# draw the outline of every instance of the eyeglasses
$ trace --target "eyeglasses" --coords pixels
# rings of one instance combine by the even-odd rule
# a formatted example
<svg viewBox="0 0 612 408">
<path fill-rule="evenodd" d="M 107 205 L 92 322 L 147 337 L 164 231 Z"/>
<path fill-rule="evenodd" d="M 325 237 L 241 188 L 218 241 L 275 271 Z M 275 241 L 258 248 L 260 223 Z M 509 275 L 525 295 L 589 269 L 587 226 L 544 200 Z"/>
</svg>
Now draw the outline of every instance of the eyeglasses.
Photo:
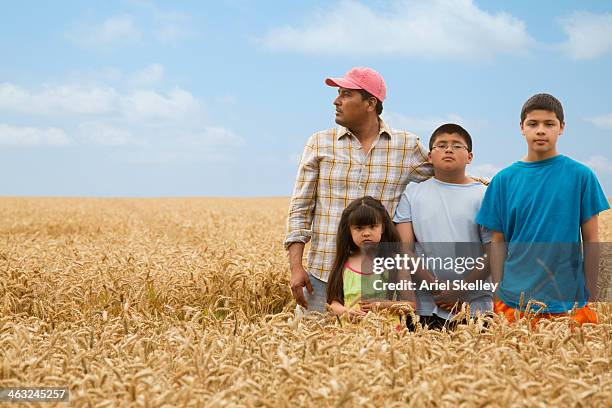
<svg viewBox="0 0 612 408">
<path fill-rule="evenodd" d="M 454 151 L 458 151 L 462 149 L 464 149 L 468 150 L 468 147 L 464 145 L 456 143 L 451 145 L 450 146 L 453 152 Z M 433 146 L 433 148 L 439 149 L 443 151 L 447 150 L 449 147 L 449 145 L 445 143 L 441 143 Z"/>
</svg>

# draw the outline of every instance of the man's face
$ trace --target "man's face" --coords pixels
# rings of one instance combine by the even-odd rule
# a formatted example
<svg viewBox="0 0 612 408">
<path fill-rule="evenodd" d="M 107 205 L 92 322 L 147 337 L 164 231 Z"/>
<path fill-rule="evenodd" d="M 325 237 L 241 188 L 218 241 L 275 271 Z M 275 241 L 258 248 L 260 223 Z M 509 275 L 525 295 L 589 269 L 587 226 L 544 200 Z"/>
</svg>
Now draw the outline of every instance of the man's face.
<svg viewBox="0 0 612 408">
<path fill-rule="evenodd" d="M 379 223 L 380 224 L 357 226 L 350 226 L 350 230 L 352 239 L 356 246 L 363 249 L 369 245 L 374 245 L 380 242 L 383 232 L 383 226 Z"/>
<path fill-rule="evenodd" d="M 433 144 L 433 148 L 429 154 L 429 161 L 435 169 L 443 170 L 449 172 L 464 170 L 465 172 L 465 168 L 472 160 L 473 154 L 467 150 L 467 146 L 464 139 L 459 135 L 455 133 L 450 134 L 444 133 L 437 136 Z"/>
<path fill-rule="evenodd" d="M 333 103 L 336 108 L 335 120 L 337 124 L 349 128 L 363 121 L 367 117 L 368 107 L 372 105 L 368 100 L 364 100 L 361 94 L 358 90 L 354 90 L 340 87 L 338 90 L 338 94 Z"/>
<path fill-rule="evenodd" d="M 560 122 L 555 113 L 547 110 L 533 110 L 527 114 L 524 120 L 521 124 L 521 131 L 527 142 L 529 151 L 540 154 L 544 154 L 556 151 L 556 143 L 558 138 L 563 132 L 564 128 L 564 124 Z"/>
</svg>

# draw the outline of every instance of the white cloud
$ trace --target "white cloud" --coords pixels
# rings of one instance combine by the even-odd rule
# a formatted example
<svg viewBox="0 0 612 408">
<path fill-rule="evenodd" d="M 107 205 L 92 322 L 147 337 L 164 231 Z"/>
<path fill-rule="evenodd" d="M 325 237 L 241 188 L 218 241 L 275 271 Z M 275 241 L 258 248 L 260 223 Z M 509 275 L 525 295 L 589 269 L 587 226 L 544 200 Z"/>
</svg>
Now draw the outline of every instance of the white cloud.
<svg viewBox="0 0 612 408">
<path fill-rule="evenodd" d="M 0 88 L 0 110 L 25 113 L 48 114 L 65 113 L 88 114 L 103 114 L 112 111 L 118 94 L 114 89 L 108 87 L 69 85 L 48 86 L 36 92 L 29 91 L 11 83 L 1 83 Z"/>
<path fill-rule="evenodd" d="M 412 132 L 429 135 L 439 126 L 446 123 L 456 123 L 462 125 L 465 121 L 460 115 L 454 114 L 449 114 L 445 116 L 427 116 L 425 117 L 409 116 L 398 113 L 390 112 L 383 112 L 383 118 L 386 123 L 393 128 L 406 130 Z"/>
<path fill-rule="evenodd" d="M 79 72 L 77 71 L 71 72 L 67 77 L 73 87 L 79 85 L 86 87 L 91 87 L 95 85 L 102 87 L 110 85 L 127 89 L 158 86 L 165 80 L 165 67 L 158 63 L 152 63 L 142 68 L 131 71 L 124 71 L 114 67 L 107 67 L 99 69 Z"/>
<path fill-rule="evenodd" d="M 189 92 L 178 88 L 174 88 L 166 96 L 157 92 L 150 90 L 138 90 L 121 98 L 120 105 L 121 111 L 129 118 L 149 118 L 177 119 L 191 115 L 196 115 L 201 108 L 200 102 Z"/>
<path fill-rule="evenodd" d="M 73 84 L 85 84 L 87 85 L 98 84 L 117 83 L 123 81 L 125 76 L 123 72 L 117 68 L 113 67 L 105 67 L 97 69 L 92 69 L 84 71 L 70 71 L 67 76 Z"/>
<path fill-rule="evenodd" d="M 75 87 L 68 85 L 62 85 L 55 87 L 49 87 L 39 94 L 34 96 L 30 101 L 34 102 L 32 108 L 43 111 L 47 110 L 49 111 L 54 110 L 77 113 L 78 114 L 98 114 L 107 113 L 112 110 L 113 102 L 117 97 L 117 93 L 114 89 L 105 87 Z"/>
<path fill-rule="evenodd" d="M 568 17 L 563 18 L 559 20 L 563 30 L 569 38 L 559 47 L 569 56 L 574 59 L 593 59 L 612 52 L 612 13 L 596 14 L 585 12 L 576 12 Z"/>
<path fill-rule="evenodd" d="M 183 162 L 192 157 L 187 153 L 182 152 L 160 151 L 141 151 L 118 151 L 110 153 L 109 157 L 118 162 L 141 165 L 153 165 L 166 164 L 170 162 L 182 161 Z"/>
<path fill-rule="evenodd" d="M 136 149 L 132 147 L 113 152 L 109 155 L 115 160 L 122 162 L 134 164 L 160 164 L 172 162 L 200 162 L 205 161 L 209 163 L 235 163 L 238 150 L 244 147 L 246 143 L 245 139 L 237 135 L 231 130 L 221 126 L 204 126 L 198 130 L 191 127 L 175 128 L 167 124 L 166 126 L 156 129 L 157 133 L 154 137 L 149 137 L 146 144 L 142 143 Z M 134 129 L 133 133 L 140 132 L 146 132 L 150 129 L 140 127 Z"/>
<path fill-rule="evenodd" d="M 116 160 L 138 163 L 157 163 L 182 160 L 201 161 L 234 161 L 237 149 L 243 149 L 247 141 L 227 127 L 208 121 L 202 101 L 186 90 L 176 87 L 166 90 L 157 90 L 133 87 L 135 83 L 154 83 L 163 80 L 163 67 L 158 64 L 152 64 L 136 74 L 126 74 L 112 69 L 113 76 L 106 82 L 119 81 L 107 86 L 99 76 L 97 83 L 57 84 L 30 89 L 11 83 L 0 83 L 0 116 L 5 113 L 19 114 L 21 124 L 28 121 L 34 126 L 20 128 L 4 125 L 0 129 L 0 144 L 18 146 L 64 145 L 72 142 L 61 128 L 68 129 L 76 142 L 81 145 L 113 147 L 108 153 Z"/>
<path fill-rule="evenodd" d="M 158 10 L 154 13 L 157 21 L 156 26 L 155 37 L 163 44 L 173 44 L 190 37 L 194 32 L 191 26 L 191 20 L 189 15 L 187 14 L 175 11 L 164 11 Z"/>
<path fill-rule="evenodd" d="M 159 82 L 163 79 L 164 75 L 164 67 L 160 64 L 154 63 L 134 73 L 133 78 L 133 83 L 140 85 L 149 86 L 155 84 Z"/>
<path fill-rule="evenodd" d="M 594 171 L 599 174 L 612 173 L 612 162 L 607 158 L 603 156 L 599 155 L 594 155 L 596 156 L 592 156 L 585 161 L 584 164 L 589 167 Z"/>
<path fill-rule="evenodd" d="M 202 115 L 202 105 L 190 92 L 177 88 L 170 90 L 166 95 L 156 91 L 144 89 L 132 91 L 122 94 L 112 87 L 93 85 L 80 85 L 62 84 L 54 86 L 48 86 L 38 91 L 31 91 L 10 83 L 2 83 L 0 87 L 0 110 L 38 115 L 68 115 L 72 114 L 91 115 L 102 115 L 117 114 L 129 118 L 145 118 L 174 119 L 181 118 L 191 115 Z"/>
<path fill-rule="evenodd" d="M 127 15 L 117 15 L 109 18 L 98 24 L 85 25 L 81 24 L 71 30 L 68 34 L 68 38 L 78 45 L 88 48 L 104 48 L 118 45 L 122 45 L 138 43 L 142 40 L 142 33 L 131 16 Z"/>
<path fill-rule="evenodd" d="M 72 143 L 66 133 L 61 129 L 53 127 L 46 128 L 26 127 L 18 127 L 5 124 L 0 124 L 0 145 L 6 146 L 19 147 L 57 146 L 63 146 Z"/>
<path fill-rule="evenodd" d="M 128 129 L 121 127 L 117 127 L 107 123 L 98 121 L 99 122 L 88 122 L 78 125 L 78 133 L 81 139 L 96 145 L 107 146 L 122 146 L 132 144 L 138 144 L 133 135 Z"/>
<path fill-rule="evenodd" d="M 524 22 L 506 13 L 491 14 L 478 8 L 472 0 L 394 1 L 386 11 L 380 11 L 353 0 L 345 0 L 330 8 L 308 18 L 302 27 L 287 26 L 274 28 L 257 41 L 272 51 L 293 51 L 307 54 L 342 55 L 398 56 L 402 55 L 425 59 L 488 58 L 499 53 L 521 54 L 527 51 L 534 42 L 527 32 Z"/>
<path fill-rule="evenodd" d="M 179 161 L 202 161 L 229 162 L 233 161 L 236 151 L 246 145 L 245 139 L 237 135 L 231 130 L 221 126 L 206 126 L 196 129 L 191 126 L 182 126 L 178 123 L 169 122 L 150 127 L 140 121 L 122 121 L 111 123 L 100 121 L 84 123 L 78 127 L 79 139 L 84 142 L 100 146 L 120 148 L 108 153 L 114 160 L 135 164 L 158 164 Z"/>
<path fill-rule="evenodd" d="M 195 34 L 195 30 L 192 23 L 192 18 L 190 14 L 174 10 L 163 9 L 151 1 L 145 0 L 132 0 L 131 3 L 138 6 L 143 10 L 145 15 L 152 20 L 151 24 L 154 28 L 150 34 L 158 41 L 163 44 L 172 44 L 187 39 Z"/>
<path fill-rule="evenodd" d="M 595 126 L 604 129 L 612 129 L 612 113 L 607 113 L 609 114 L 605 114 L 586 119 L 587 121 L 591 123 Z"/>
<path fill-rule="evenodd" d="M 491 164 L 482 164 L 478 165 L 470 165 L 468 171 L 469 174 L 473 176 L 480 177 L 488 179 L 491 179 L 495 174 L 501 170 L 501 168 Z"/>
<path fill-rule="evenodd" d="M 93 49 L 106 49 L 114 47 L 138 44 L 153 44 L 172 45 L 194 36 L 196 32 L 190 14 L 174 10 L 167 10 L 160 8 L 151 2 L 141 1 L 143 2 L 133 1 L 132 6 L 140 6 L 138 10 L 134 10 L 138 15 L 138 22 L 132 14 L 121 14 L 110 17 L 102 21 L 76 24 L 66 33 L 66 37 L 71 41 L 81 47 Z"/>
<path fill-rule="evenodd" d="M 225 147 L 234 148 L 243 146 L 245 144 L 245 140 L 241 137 L 236 135 L 230 130 L 223 127 L 216 126 L 208 126 L 203 129 L 203 131 L 195 133 L 194 135 L 185 141 L 188 145 L 195 144 L 205 147 Z"/>
<path fill-rule="evenodd" d="M 192 152 L 183 150 L 169 151 L 150 150 L 126 151 L 118 151 L 110 153 L 109 156 L 112 160 L 119 162 L 138 165 L 164 165 L 170 163 L 200 163 L 205 162 L 208 164 L 232 164 L 236 162 L 236 158 L 232 155 L 228 154 L 219 154 L 216 152 Z"/>
</svg>

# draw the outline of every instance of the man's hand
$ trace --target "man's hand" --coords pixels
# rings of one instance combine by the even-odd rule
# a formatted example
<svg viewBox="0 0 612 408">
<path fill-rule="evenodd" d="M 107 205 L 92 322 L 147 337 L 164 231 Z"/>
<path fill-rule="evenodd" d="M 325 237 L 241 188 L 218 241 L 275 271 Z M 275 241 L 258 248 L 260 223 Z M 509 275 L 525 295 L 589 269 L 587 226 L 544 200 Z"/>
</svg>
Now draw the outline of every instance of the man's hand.
<svg viewBox="0 0 612 408">
<path fill-rule="evenodd" d="M 305 286 L 311 295 L 314 291 L 308 275 L 303 266 L 302 261 L 304 249 L 304 244 L 297 242 L 291 244 L 288 249 L 289 262 L 291 274 L 290 285 L 291 291 L 296 303 L 305 308 L 309 308 L 303 292 L 303 287 Z"/>
<path fill-rule="evenodd" d="M 310 294 L 314 292 L 313 288 L 307 273 L 301 264 L 295 264 L 290 267 L 291 271 L 291 276 L 290 285 L 293 296 L 297 304 L 307 309 L 308 308 L 308 304 L 304 296 L 303 287 L 305 286 Z"/>
</svg>

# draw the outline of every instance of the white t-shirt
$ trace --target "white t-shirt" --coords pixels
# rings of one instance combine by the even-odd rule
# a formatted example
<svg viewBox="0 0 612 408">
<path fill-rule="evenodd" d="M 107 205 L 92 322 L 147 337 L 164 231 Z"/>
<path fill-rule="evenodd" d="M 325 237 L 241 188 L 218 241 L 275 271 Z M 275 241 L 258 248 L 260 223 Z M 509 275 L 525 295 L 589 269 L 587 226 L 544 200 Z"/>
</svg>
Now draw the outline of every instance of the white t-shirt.
<svg viewBox="0 0 612 408">
<path fill-rule="evenodd" d="M 417 255 L 424 255 L 428 257 L 453 258 L 469 256 L 474 258 L 484 256 L 481 245 L 491 242 L 491 232 L 477 224 L 475 220 L 487 187 L 479 182 L 464 184 L 451 184 L 432 178 L 420 183 L 409 183 L 401 197 L 393 219 L 395 223 L 412 222 L 413 229 L 417 242 Z M 472 313 L 490 311 L 492 307 L 492 293 L 488 291 L 469 291 L 462 300 L 469 302 Z M 437 308 L 430 292 L 417 291 L 417 313 L 425 316 L 435 314 L 444 318 L 452 317 L 448 312 Z M 461 275 L 454 270 L 433 267 L 428 269 L 439 279 L 461 279 Z"/>
</svg>

